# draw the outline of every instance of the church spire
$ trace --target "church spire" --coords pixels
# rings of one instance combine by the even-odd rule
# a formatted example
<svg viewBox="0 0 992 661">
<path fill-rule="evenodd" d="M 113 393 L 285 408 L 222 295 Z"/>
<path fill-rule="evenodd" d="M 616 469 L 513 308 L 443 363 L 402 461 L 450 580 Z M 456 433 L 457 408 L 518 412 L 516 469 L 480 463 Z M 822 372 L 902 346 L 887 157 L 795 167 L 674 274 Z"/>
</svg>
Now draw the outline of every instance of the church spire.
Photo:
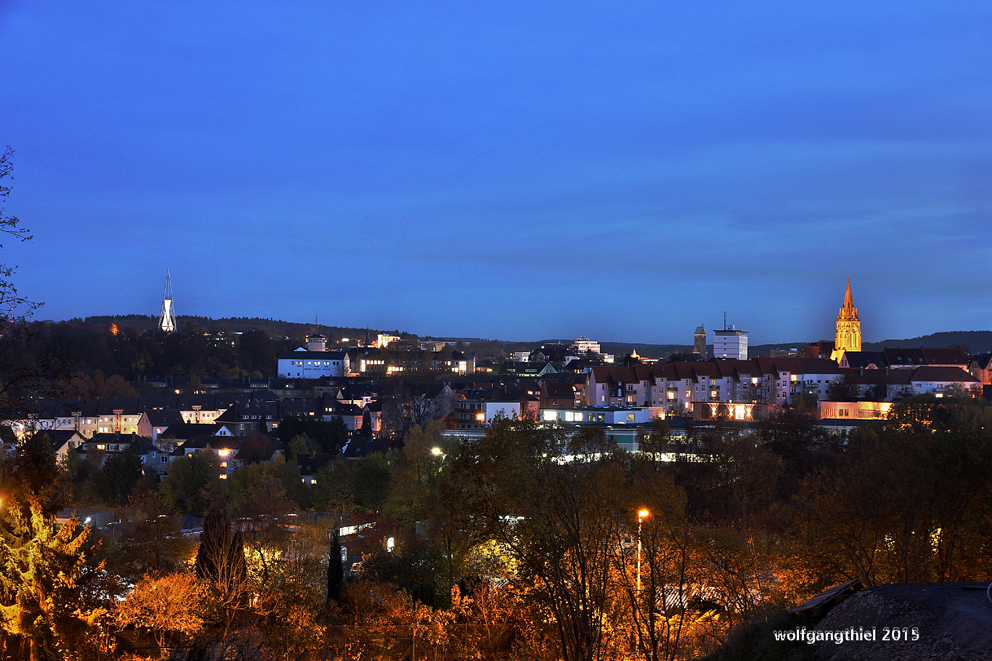
<svg viewBox="0 0 992 661">
<path fill-rule="evenodd" d="M 861 352 L 861 337 L 860 322 L 857 309 L 853 305 L 853 300 L 850 282 L 850 277 L 848 277 L 844 305 L 839 311 L 836 326 L 834 349 L 831 358 L 839 362 L 845 352 Z"/>
</svg>

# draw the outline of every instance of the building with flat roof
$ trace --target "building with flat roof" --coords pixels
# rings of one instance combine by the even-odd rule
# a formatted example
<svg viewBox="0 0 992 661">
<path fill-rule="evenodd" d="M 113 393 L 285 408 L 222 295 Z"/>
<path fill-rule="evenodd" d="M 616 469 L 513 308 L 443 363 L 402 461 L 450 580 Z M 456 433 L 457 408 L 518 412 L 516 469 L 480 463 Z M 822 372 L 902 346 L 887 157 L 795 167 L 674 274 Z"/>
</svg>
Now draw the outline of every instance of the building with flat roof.
<svg viewBox="0 0 992 661">
<path fill-rule="evenodd" d="M 748 344 L 747 331 L 738 330 L 731 326 L 723 329 L 714 331 L 714 358 L 722 359 L 748 360 Z"/>
</svg>

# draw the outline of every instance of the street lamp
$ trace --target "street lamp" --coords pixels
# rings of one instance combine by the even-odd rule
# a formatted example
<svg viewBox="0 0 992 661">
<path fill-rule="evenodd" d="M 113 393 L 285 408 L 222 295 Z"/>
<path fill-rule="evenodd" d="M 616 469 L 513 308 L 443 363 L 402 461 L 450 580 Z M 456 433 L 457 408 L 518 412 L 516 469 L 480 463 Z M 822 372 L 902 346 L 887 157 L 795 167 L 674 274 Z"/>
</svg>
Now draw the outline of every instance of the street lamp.
<svg viewBox="0 0 992 661">
<path fill-rule="evenodd" d="M 431 450 L 431 454 L 436 457 L 441 456 L 442 452 L 442 450 L 438 447 L 433 447 Z"/>
<path fill-rule="evenodd" d="M 638 536 L 637 559 L 637 593 L 639 594 L 641 590 L 641 569 L 642 531 L 642 525 L 643 519 L 650 515 L 649 510 L 645 509 L 638 510 Z"/>
</svg>

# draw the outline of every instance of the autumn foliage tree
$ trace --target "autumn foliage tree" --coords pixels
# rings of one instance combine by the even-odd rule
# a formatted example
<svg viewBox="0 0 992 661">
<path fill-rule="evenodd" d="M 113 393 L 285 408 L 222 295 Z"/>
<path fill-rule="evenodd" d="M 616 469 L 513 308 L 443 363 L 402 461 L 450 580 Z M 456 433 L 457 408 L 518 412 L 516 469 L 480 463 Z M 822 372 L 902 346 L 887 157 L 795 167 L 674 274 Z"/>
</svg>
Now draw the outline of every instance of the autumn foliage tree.
<svg viewBox="0 0 992 661">
<path fill-rule="evenodd" d="M 0 513 L 0 627 L 4 634 L 3 646 L 15 655 L 26 650 L 32 661 L 42 659 L 77 659 L 88 649 L 97 645 L 97 625 L 106 613 L 105 609 L 88 607 L 85 592 L 86 584 L 101 567 L 88 567 L 86 548 L 92 534 L 89 527 L 80 527 L 77 517 L 54 529 L 38 503 L 31 502 L 26 517 L 20 508 L 7 506 Z"/>
<path fill-rule="evenodd" d="M 157 578 L 146 576 L 137 583 L 127 598 L 116 605 L 113 614 L 115 622 L 119 628 L 133 627 L 153 635 L 159 648 L 164 647 L 172 635 L 188 637 L 197 633 L 205 626 L 208 607 L 209 593 L 207 585 L 200 579 L 190 573 L 172 573 Z"/>
</svg>

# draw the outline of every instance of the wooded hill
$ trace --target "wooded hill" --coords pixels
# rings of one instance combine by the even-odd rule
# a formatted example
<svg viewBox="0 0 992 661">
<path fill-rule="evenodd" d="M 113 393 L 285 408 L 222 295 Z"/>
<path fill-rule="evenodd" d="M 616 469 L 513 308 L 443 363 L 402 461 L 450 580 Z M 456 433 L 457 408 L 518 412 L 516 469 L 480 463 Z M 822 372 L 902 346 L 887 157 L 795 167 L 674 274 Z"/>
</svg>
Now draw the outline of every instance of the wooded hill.
<svg viewBox="0 0 992 661">
<path fill-rule="evenodd" d="M 243 317 L 213 319 L 208 317 L 183 315 L 177 317 L 177 329 L 182 330 L 189 324 L 202 332 L 217 333 L 224 331 L 244 333 L 253 330 L 260 330 L 274 337 L 301 338 L 315 329 L 326 336 L 331 341 L 337 341 L 343 338 L 360 338 L 364 340 L 367 332 L 371 341 L 379 333 L 397 335 L 406 339 L 417 337 L 412 334 L 395 330 L 388 330 L 330 326 L 321 324 L 290 322 L 267 318 Z M 87 316 L 83 321 L 88 324 L 107 327 L 116 323 L 120 328 L 129 327 L 141 332 L 151 331 L 157 329 L 159 320 L 157 316 L 133 314 L 129 315 Z"/>
</svg>

